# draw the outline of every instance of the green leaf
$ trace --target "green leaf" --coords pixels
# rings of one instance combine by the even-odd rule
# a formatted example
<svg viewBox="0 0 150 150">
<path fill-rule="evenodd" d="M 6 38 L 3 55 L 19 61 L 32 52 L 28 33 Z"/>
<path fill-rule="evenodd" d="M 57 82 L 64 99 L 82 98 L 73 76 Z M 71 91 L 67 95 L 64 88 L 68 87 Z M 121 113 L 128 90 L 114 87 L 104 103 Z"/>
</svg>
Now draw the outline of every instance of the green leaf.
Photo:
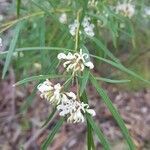
<svg viewBox="0 0 150 150">
<path fill-rule="evenodd" d="M 103 146 L 105 150 L 110 150 L 110 148 L 109 144 L 107 140 L 100 129 L 101 128 L 98 128 L 96 124 L 95 123 L 95 122 L 91 116 L 87 114 L 86 113 L 86 117 L 94 131 L 98 138 L 100 142 Z"/>
<path fill-rule="evenodd" d="M 19 23 L 16 27 L 14 31 L 14 35 L 10 44 L 10 45 L 7 55 L 3 70 L 2 74 L 2 78 L 3 80 L 5 76 L 9 66 L 12 56 L 16 46 L 20 31 L 22 24 L 23 23 Z"/>
<path fill-rule="evenodd" d="M 105 54 L 111 58 L 113 60 L 118 63 L 120 63 L 120 60 L 113 55 L 101 41 L 94 37 L 90 37 L 90 39 L 94 42 L 95 42 L 96 45 L 102 49 L 100 50 L 103 50 Z"/>
<path fill-rule="evenodd" d="M 48 117 L 45 122 L 41 127 L 41 128 L 47 125 L 53 117 L 56 112 L 56 107 L 55 109 L 54 107 L 52 112 Z"/>
<path fill-rule="evenodd" d="M 87 142 L 88 150 L 94 149 L 92 150 L 96 149 L 95 148 L 92 132 L 94 130 L 97 135 L 99 139 L 101 144 L 102 144 L 104 148 L 109 149 L 109 144 L 107 140 L 100 129 L 97 127 L 93 120 L 89 114 L 86 114 L 87 126 Z M 88 98 L 86 93 L 84 89 L 83 95 L 82 93 L 81 99 L 83 102 L 88 104 Z"/>
<path fill-rule="evenodd" d="M 36 0 L 31 0 L 32 3 L 40 9 L 46 13 L 44 14 L 47 14 L 51 16 L 51 13 L 45 8 L 43 7 L 45 6 L 41 5 L 41 3 L 34 1 Z"/>
<path fill-rule="evenodd" d="M 34 99 L 35 93 L 36 95 L 37 88 L 36 88 L 38 84 L 37 84 L 33 90 L 32 94 L 26 98 L 22 105 L 21 106 L 19 111 L 21 112 L 19 113 L 25 113 L 29 107 L 32 103 Z"/>
<path fill-rule="evenodd" d="M 135 150 L 135 147 L 131 138 L 129 134 L 128 130 L 125 125 L 124 122 L 119 114 L 117 110 L 113 105 L 113 104 L 107 94 L 100 86 L 94 76 L 91 74 L 90 78 L 91 82 L 96 89 L 98 93 L 102 98 L 103 102 L 105 103 L 109 110 L 112 114 L 119 126 L 123 134 L 123 135 L 125 138 L 131 150 Z"/>
<path fill-rule="evenodd" d="M 87 144 L 88 150 L 96 150 L 94 143 L 93 134 L 92 133 L 92 129 L 89 121 L 87 119 Z"/>
<path fill-rule="evenodd" d="M 45 24 L 46 20 L 46 16 L 45 16 L 41 18 L 40 17 L 39 30 L 39 37 L 40 47 L 44 47 L 45 45 L 45 40 L 46 26 Z M 42 73 L 45 67 L 46 62 L 47 62 L 45 58 L 46 58 L 46 56 L 45 51 L 41 50 L 41 57 L 42 71 Z"/>
<path fill-rule="evenodd" d="M 120 83 L 126 83 L 131 81 L 129 80 L 114 80 L 106 78 L 100 77 L 95 77 L 96 80 L 99 80 L 104 81 L 110 83 L 117 83 L 115 84 Z"/>
<path fill-rule="evenodd" d="M 17 0 L 17 15 L 19 18 L 20 12 L 21 0 Z"/>
<path fill-rule="evenodd" d="M 65 52 L 71 51 L 75 51 L 70 49 L 58 47 L 25 47 L 23 48 L 18 48 L 14 51 L 17 52 L 29 51 L 28 52 L 33 51 L 46 50 L 59 51 L 63 52 L 61 51 L 67 51 Z M 9 49 L 8 51 L 2 52 L 0 52 L 0 58 L 4 58 L 9 52 Z"/>
<path fill-rule="evenodd" d="M 14 86 L 16 86 L 27 83 L 28 82 L 35 81 L 43 79 L 52 78 L 50 79 L 61 78 L 65 76 L 63 75 L 37 75 L 39 76 L 35 76 L 29 77 L 17 82 L 17 83 L 14 84 Z"/>
<path fill-rule="evenodd" d="M 84 72 L 83 71 L 83 75 L 81 79 L 80 80 L 80 96 L 81 96 L 86 87 L 89 77 L 89 69 L 86 68 Z"/>
<path fill-rule="evenodd" d="M 115 67 L 128 74 L 134 76 L 134 77 L 143 81 L 149 84 L 150 84 L 150 81 L 146 80 L 139 75 L 132 71 L 123 66 L 122 64 L 118 63 L 112 61 L 98 56 L 93 55 L 89 55 L 92 57 L 98 59 L 111 65 Z"/>
<path fill-rule="evenodd" d="M 42 150 L 47 150 L 49 143 L 50 145 L 55 135 L 58 131 L 62 125 L 64 121 L 64 118 L 61 118 L 57 123 L 52 130 L 52 131 L 48 136 L 46 140 L 44 142 L 41 147 Z"/>
</svg>

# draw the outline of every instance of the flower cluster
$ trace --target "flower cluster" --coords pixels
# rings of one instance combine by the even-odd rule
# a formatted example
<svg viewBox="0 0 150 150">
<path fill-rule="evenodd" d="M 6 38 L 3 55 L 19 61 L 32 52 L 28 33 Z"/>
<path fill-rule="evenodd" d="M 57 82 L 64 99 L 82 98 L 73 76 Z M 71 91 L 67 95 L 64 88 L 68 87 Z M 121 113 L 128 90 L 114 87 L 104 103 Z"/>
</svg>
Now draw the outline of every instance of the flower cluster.
<svg viewBox="0 0 150 150">
<path fill-rule="evenodd" d="M 94 32 L 94 26 L 95 28 L 94 24 L 92 24 L 90 23 L 91 19 L 88 17 L 84 17 L 82 24 L 83 28 L 84 28 L 84 32 L 89 36 L 93 37 L 95 35 Z"/>
<path fill-rule="evenodd" d="M 66 13 L 62 13 L 59 18 L 59 22 L 63 24 L 65 24 L 67 21 L 67 14 Z"/>
<path fill-rule="evenodd" d="M 118 4 L 116 7 L 116 13 L 119 14 L 119 13 L 126 17 L 129 17 L 130 18 L 134 15 L 135 11 L 135 6 L 130 3 L 121 3 L 123 4 Z"/>
<path fill-rule="evenodd" d="M 62 91 L 62 87 L 59 83 L 55 85 L 54 85 L 48 80 L 47 80 L 42 83 L 37 86 L 39 87 L 37 87 L 41 94 L 41 98 L 44 98 L 56 107 L 59 112 L 59 115 L 67 118 L 67 122 L 73 123 L 80 122 L 84 122 L 84 114 L 87 113 L 93 116 L 97 115 L 93 109 L 89 109 L 89 105 L 82 102 L 78 101 L 76 95 L 72 92 L 64 92 Z"/>
<path fill-rule="evenodd" d="M 84 16 L 83 22 L 81 24 L 85 33 L 89 36 L 93 37 L 95 35 L 94 32 L 94 26 L 95 28 L 94 24 L 90 23 L 91 21 L 91 19 L 90 18 L 86 16 L 85 18 Z M 72 36 L 75 36 L 78 28 L 80 25 L 80 23 L 76 20 L 75 19 L 73 23 L 69 25 L 69 31 Z M 78 32 L 81 33 L 81 31 Z"/>
<path fill-rule="evenodd" d="M 97 6 L 98 2 L 97 0 L 96 1 L 94 0 L 89 0 L 88 2 L 88 6 L 92 8 L 95 8 Z"/>
<path fill-rule="evenodd" d="M 85 68 L 86 67 L 90 68 L 88 69 L 93 69 L 94 67 L 93 63 L 90 61 L 89 60 L 89 55 L 87 53 L 83 53 L 82 50 L 81 48 L 79 53 L 74 53 L 73 55 L 70 51 L 67 55 L 63 53 L 59 53 L 57 57 L 60 60 L 64 60 L 65 62 L 63 63 L 64 69 L 65 67 L 67 72 L 72 71 L 73 73 L 73 75 L 78 72 L 82 72 Z"/>
<path fill-rule="evenodd" d="M 69 25 L 69 31 L 72 36 L 75 36 L 77 31 L 77 29 L 79 26 L 79 22 L 76 20 L 75 19 L 73 23 Z"/>
<path fill-rule="evenodd" d="M 59 83 L 55 85 L 54 85 L 48 80 L 46 80 L 46 81 L 38 85 L 37 89 L 38 87 L 38 89 L 41 93 L 41 98 L 44 98 L 52 104 L 53 104 L 55 105 L 60 103 L 61 94 L 60 90 L 61 92 L 61 85 Z"/>
<path fill-rule="evenodd" d="M 59 115 L 61 116 L 65 116 L 63 117 L 67 116 L 67 122 L 73 123 L 80 122 L 84 122 L 84 115 L 82 114 L 87 113 L 88 113 L 93 116 L 97 115 L 96 114 L 94 110 L 93 109 L 89 109 L 89 105 L 82 102 L 82 103 L 76 100 L 72 99 L 69 100 L 64 103 L 61 103 L 61 104 L 57 106 L 57 108 L 60 112 Z"/>
</svg>

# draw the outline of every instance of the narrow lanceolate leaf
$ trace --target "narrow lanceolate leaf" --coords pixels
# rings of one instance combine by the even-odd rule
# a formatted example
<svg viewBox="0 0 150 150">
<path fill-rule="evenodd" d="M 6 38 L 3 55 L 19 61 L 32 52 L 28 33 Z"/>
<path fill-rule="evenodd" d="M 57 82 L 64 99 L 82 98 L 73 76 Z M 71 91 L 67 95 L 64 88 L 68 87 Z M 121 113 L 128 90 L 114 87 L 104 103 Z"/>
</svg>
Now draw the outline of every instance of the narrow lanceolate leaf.
<svg viewBox="0 0 150 150">
<path fill-rule="evenodd" d="M 17 0 L 17 15 L 19 18 L 20 12 L 21 0 Z"/>
<path fill-rule="evenodd" d="M 86 68 L 84 72 L 83 71 L 83 75 L 80 81 L 81 81 L 80 86 L 80 96 L 81 96 L 83 92 L 86 88 L 87 83 L 89 78 L 89 69 Z"/>
<path fill-rule="evenodd" d="M 41 147 L 42 150 L 47 150 L 49 143 L 50 145 L 55 135 L 58 131 L 62 125 L 64 120 L 64 118 L 61 118 L 53 128 L 51 132 L 48 136 L 46 140 L 44 142 Z"/>
<path fill-rule="evenodd" d="M 96 89 L 98 93 L 102 98 L 103 102 L 105 103 L 109 110 L 110 111 L 117 122 L 123 134 L 123 135 L 125 138 L 130 148 L 130 150 L 135 150 L 135 147 L 131 138 L 129 134 L 128 130 L 125 125 L 123 120 L 119 114 L 117 110 L 113 105 L 113 104 L 105 91 L 105 89 L 104 91 L 98 83 L 94 76 L 91 73 L 90 79 L 93 85 Z"/>
<path fill-rule="evenodd" d="M 32 94 L 30 95 L 26 98 L 21 106 L 19 111 L 21 112 L 19 113 L 25 113 L 31 105 L 33 101 L 35 98 L 34 98 L 37 90 L 36 86 L 39 84 L 37 84 L 33 90 Z"/>
<path fill-rule="evenodd" d="M 95 77 L 96 80 L 100 80 L 106 82 L 115 84 L 114 83 L 118 84 L 116 83 L 126 83 L 131 81 L 129 80 L 114 80 L 106 78 L 100 77 Z"/>
<path fill-rule="evenodd" d="M 120 63 L 120 60 L 113 55 L 101 41 L 94 37 L 91 37 L 93 38 L 89 38 L 94 42 L 95 42 L 95 43 L 100 49 L 98 50 L 103 50 L 106 55 L 114 61 L 118 63 Z"/>
<path fill-rule="evenodd" d="M 17 83 L 14 84 L 14 86 L 16 86 L 27 83 L 27 82 L 36 81 L 49 78 L 53 79 L 56 78 L 61 78 L 65 76 L 63 75 L 37 75 L 39 76 L 35 76 L 29 77 L 17 82 Z"/>
<path fill-rule="evenodd" d="M 47 125 L 51 120 L 56 112 L 56 107 L 55 109 L 54 107 L 52 112 L 48 117 L 42 126 L 43 127 Z"/>
<path fill-rule="evenodd" d="M 40 19 L 39 28 L 39 37 L 40 47 L 44 47 L 45 45 L 45 40 L 46 26 L 45 24 L 46 20 L 46 16 L 44 16 Z M 42 71 L 42 73 L 45 68 L 46 61 L 45 57 L 46 59 L 46 55 L 45 51 L 41 50 L 41 57 Z"/>
<path fill-rule="evenodd" d="M 103 134 L 99 127 L 98 128 L 94 121 L 92 117 L 91 116 L 87 114 L 86 117 L 94 131 L 98 138 L 104 149 L 105 150 L 110 150 L 110 148 L 109 144 L 107 140 Z"/>
<path fill-rule="evenodd" d="M 96 150 L 94 143 L 93 134 L 92 133 L 92 129 L 90 124 L 88 120 L 87 121 L 87 146 L 88 150 Z"/>
<path fill-rule="evenodd" d="M 47 50 L 54 51 L 62 51 L 60 52 L 64 51 L 68 52 L 69 51 L 73 51 L 73 52 L 75 51 L 70 49 L 58 47 L 26 47 L 22 48 L 18 48 L 14 51 L 16 52 L 20 52 L 27 51 L 25 52 L 29 51 L 27 52 L 34 51 L 44 50 L 45 52 L 45 50 L 49 51 Z M 5 55 L 6 57 L 9 52 L 9 49 L 8 51 L 2 52 L 0 52 L 0 58 L 5 58 Z"/>
<path fill-rule="evenodd" d="M 19 35 L 20 30 L 22 25 L 22 23 L 19 23 L 16 27 L 14 31 L 14 37 L 13 35 L 12 40 L 10 44 L 10 45 L 6 58 L 3 70 L 2 74 L 2 78 L 4 78 L 9 66 L 12 56 L 16 46 Z"/>
<path fill-rule="evenodd" d="M 118 69 L 119 69 L 124 72 L 135 77 L 135 78 L 140 79 L 140 80 L 145 82 L 149 84 L 150 84 L 150 81 L 146 80 L 139 75 L 132 71 L 128 69 L 124 66 L 122 64 L 118 63 L 112 61 L 98 56 L 92 55 L 90 55 L 90 56 L 100 60 L 109 64 L 117 68 Z"/>
<path fill-rule="evenodd" d="M 91 123 L 88 119 L 88 115 L 90 117 L 92 117 L 87 114 L 86 115 L 87 127 L 87 146 L 88 150 L 95 150 L 96 149 L 94 143 L 93 134 L 92 134 L 94 129 L 96 125 L 91 126 L 93 125 L 91 125 L 92 120 Z M 101 144 L 102 142 L 102 145 L 106 145 L 103 147 L 109 147 L 109 143 L 108 145 L 107 141 L 104 136 L 100 129 L 96 129 L 101 133 L 98 133 L 98 137 L 100 141 Z M 80 97 L 83 102 L 88 104 L 88 98 L 86 93 L 84 89 L 82 96 Z"/>
<path fill-rule="evenodd" d="M 20 108 L 19 112 L 22 113 L 26 113 L 28 109 L 31 105 L 34 100 L 35 100 L 35 96 L 37 91 L 37 87 L 39 83 L 40 84 L 39 82 L 38 84 L 36 84 L 31 94 L 26 98 L 25 98 L 23 103 Z"/>
</svg>

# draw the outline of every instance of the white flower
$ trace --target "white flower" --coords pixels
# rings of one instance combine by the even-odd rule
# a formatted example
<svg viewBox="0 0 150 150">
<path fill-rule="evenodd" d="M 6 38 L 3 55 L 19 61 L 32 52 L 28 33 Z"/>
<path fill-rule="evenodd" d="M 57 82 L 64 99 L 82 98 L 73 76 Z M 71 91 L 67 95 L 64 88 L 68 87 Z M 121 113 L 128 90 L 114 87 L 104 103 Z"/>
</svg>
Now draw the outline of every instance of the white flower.
<svg viewBox="0 0 150 150">
<path fill-rule="evenodd" d="M 85 16 L 82 23 L 83 29 L 84 27 L 84 32 L 89 36 L 93 37 L 95 35 L 94 32 L 94 26 L 95 28 L 94 24 L 92 24 L 90 23 L 91 19 L 90 18 L 86 16 L 86 18 Z"/>
<path fill-rule="evenodd" d="M 82 102 L 82 103 L 76 100 L 71 99 L 67 99 L 69 100 L 64 103 L 62 103 L 57 106 L 57 110 L 61 111 L 60 112 L 59 115 L 65 117 L 67 117 L 67 122 L 74 123 L 80 122 L 84 122 L 85 118 L 84 120 L 84 115 L 86 112 L 93 116 L 97 115 L 96 114 L 94 110 L 93 109 L 89 109 L 89 105 Z"/>
<path fill-rule="evenodd" d="M 70 51 L 67 55 L 63 53 L 59 53 L 57 57 L 57 58 L 61 60 L 62 59 L 70 60 L 75 59 L 75 57 Z"/>
<path fill-rule="evenodd" d="M 80 106 L 80 109 L 85 113 L 86 112 L 93 116 L 97 115 L 96 114 L 96 113 L 93 109 L 89 109 L 89 105 L 82 102 Z"/>
<path fill-rule="evenodd" d="M 77 31 L 77 29 L 79 26 L 79 22 L 76 20 L 75 19 L 73 23 L 69 25 L 69 31 L 72 36 L 75 36 Z"/>
<path fill-rule="evenodd" d="M 61 94 L 62 96 L 61 89 L 61 85 L 59 83 L 55 85 L 53 85 L 48 79 L 42 83 L 38 85 L 37 89 L 40 91 L 41 95 L 40 94 L 41 98 L 44 98 L 51 103 L 57 105 L 55 104 L 59 104 L 61 101 Z"/>
<path fill-rule="evenodd" d="M 76 99 L 76 95 L 72 92 L 67 92 L 66 95 L 72 99 L 75 100 Z"/>
<path fill-rule="evenodd" d="M 143 17 L 147 17 L 150 16 L 150 7 L 145 7 L 144 10 Z"/>
<path fill-rule="evenodd" d="M 0 47 L 4 46 L 3 45 L 2 42 L 2 38 L 0 38 Z"/>
<path fill-rule="evenodd" d="M 59 22 L 63 24 L 65 24 L 67 21 L 67 14 L 66 13 L 62 13 L 59 18 Z"/>
<path fill-rule="evenodd" d="M 42 82 L 44 83 L 39 84 L 37 88 L 38 88 L 38 90 L 42 93 L 53 90 L 52 84 L 47 78 L 46 81 Z"/>
<path fill-rule="evenodd" d="M 84 65 L 89 68 L 92 69 L 94 68 L 94 66 L 92 62 L 85 62 Z"/>
<path fill-rule="evenodd" d="M 89 68 L 89 69 L 93 69 L 94 67 L 93 63 L 90 61 L 89 60 L 89 55 L 87 53 L 83 53 L 82 50 L 81 48 L 79 53 L 75 53 L 73 54 L 69 52 L 67 55 L 63 53 L 59 53 L 57 57 L 58 59 L 66 61 L 63 64 L 64 68 L 66 68 L 66 71 L 69 72 L 70 70 L 74 73 L 73 74 L 79 71 L 82 72 L 84 70 L 85 66 Z"/>
<path fill-rule="evenodd" d="M 67 101 L 60 103 L 57 107 L 57 111 L 58 109 L 60 111 L 59 115 L 61 116 L 65 116 L 72 113 L 76 111 L 76 108 L 77 104 L 76 106 L 77 101 L 75 100 L 70 99 L 66 99 Z"/>
<path fill-rule="evenodd" d="M 49 101 L 52 103 L 59 104 L 61 101 L 61 86 L 58 82 L 58 84 L 54 85 L 54 91 L 53 95 L 50 99 Z"/>
<path fill-rule="evenodd" d="M 38 89 L 41 93 L 41 97 L 44 98 L 52 104 L 54 104 L 59 112 L 59 115 L 67 118 L 67 122 L 74 123 L 80 122 L 84 122 L 84 115 L 85 113 L 89 113 L 91 116 L 95 116 L 96 114 L 94 110 L 93 109 L 89 109 L 89 105 L 79 101 L 77 101 L 77 99 L 76 95 L 72 92 L 62 92 L 61 90 L 62 88 L 60 84 L 59 83 L 55 85 L 53 85 L 48 79 L 42 83 L 38 85 Z"/>
<path fill-rule="evenodd" d="M 91 7 L 95 8 L 97 6 L 98 2 L 98 1 L 93 0 L 89 0 L 88 2 L 88 6 Z"/>
<path fill-rule="evenodd" d="M 94 32 L 94 26 L 95 28 L 94 24 L 92 24 L 90 23 L 91 19 L 89 17 L 85 16 L 83 20 L 81 25 L 82 25 L 84 32 L 89 36 L 93 37 L 95 35 Z M 75 19 L 74 23 L 69 25 L 69 31 L 72 36 L 75 36 L 76 35 L 76 31 L 79 26 L 79 22 L 76 20 Z M 80 34 L 83 32 L 79 31 Z"/>
<path fill-rule="evenodd" d="M 90 25 L 90 21 L 91 21 L 90 17 L 85 16 L 82 22 L 82 26 L 85 27 L 86 27 Z"/>
<path fill-rule="evenodd" d="M 70 115 L 67 120 L 67 122 L 72 123 L 84 122 L 84 120 L 85 120 L 83 115 L 80 110 L 77 110 L 77 111 L 71 114 Z"/>
<path fill-rule="evenodd" d="M 123 4 L 118 4 L 116 7 L 116 13 L 118 14 L 119 13 L 125 16 L 125 17 L 129 17 L 130 18 L 134 15 L 135 11 L 135 6 L 129 3 L 121 3 Z"/>
</svg>

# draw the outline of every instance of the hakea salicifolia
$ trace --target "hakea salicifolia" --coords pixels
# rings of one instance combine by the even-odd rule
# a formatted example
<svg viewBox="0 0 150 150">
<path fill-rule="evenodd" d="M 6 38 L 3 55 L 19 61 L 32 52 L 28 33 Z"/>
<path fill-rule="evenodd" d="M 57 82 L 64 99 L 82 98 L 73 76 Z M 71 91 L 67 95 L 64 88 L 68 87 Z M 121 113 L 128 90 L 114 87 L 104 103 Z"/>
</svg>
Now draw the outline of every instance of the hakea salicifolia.
<svg viewBox="0 0 150 150">
<path fill-rule="evenodd" d="M 94 26 L 95 28 L 94 24 L 91 23 L 91 19 L 89 17 L 85 16 L 83 19 L 82 23 L 81 24 L 82 28 L 83 26 L 83 32 L 84 30 L 85 34 L 91 37 L 93 37 L 95 35 L 94 30 Z M 77 32 L 78 27 L 79 29 L 80 24 L 78 20 L 74 20 L 74 22 L 73 23 L 69 25 L 69 31 L 72 36 L 75 36 Z M 82 33 L 80 29 L 79 33 L 81 34 Z"/>
<path fill-rule="evenodd" d="M 86 68 L 84 67 L 88 67 L 89 69 L 93 69 L 94 67 L 93 63 L 89 60 L 89 55 L 87 53 L 83 53 L 81 48 L 79 53 L 77 53 L 77 52 L 73 54 L 70 51 L 67 55 L 64 53 L 59 53 L 57 57 L 59 60 L 63 60 L 64 61 L 63 65 L 64 69 L 65 67 L 67 72 L 71 71 L 73 75 L 79 72 L 84 72 L 82 71 Z"/>
<path fill-rule="evenodd" d="M 67 22 L 67 14 L 66 13 L 62 13 L 59 18 L 59 22 L 63 24 L 66 24 Z"/>
<path fill-rule="evenodd" d="M 135 13 L 135 6 L 129 2 L 127 3 L 125 2 L 121 4 L 120 3 L 117 5 L 115 9 L 116 9 L 116 13 L 119 14 L 123 15 L 123 16 L 131 18 Z"/>
<path fill-rule="evenodd" d="M 59 112 L 59 115 L 67 118 L 67 122 L 74 123 L 80 122 L 84 122 L 84 114 L 87 113 L 93 116 L 97 115 L 93 109 L 89 109 L 89 105 L 79 101 L 78 99 L 77 101 L 77 96 L 72 92 L 63 92 L 62 87 L 59 83 L 55 85 L 54 85 L 48 80 L 47 80 L 37 86 L 38 89 L 41 94 L 40 96 L 45 99 L 51 104 L 52 104 L 56 107 Z"/>
</svg>

